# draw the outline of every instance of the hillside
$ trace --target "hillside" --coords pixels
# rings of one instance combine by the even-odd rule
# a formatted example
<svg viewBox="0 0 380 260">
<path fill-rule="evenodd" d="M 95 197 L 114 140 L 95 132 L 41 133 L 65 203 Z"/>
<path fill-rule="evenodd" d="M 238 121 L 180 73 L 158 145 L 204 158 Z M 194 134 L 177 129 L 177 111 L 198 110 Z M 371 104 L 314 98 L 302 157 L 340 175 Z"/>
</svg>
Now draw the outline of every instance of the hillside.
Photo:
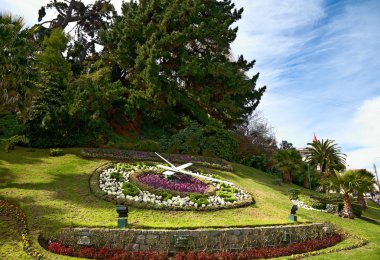
<svg viewBox="0 0 380 260">
<path fill-rule="evenodd" d="M 30 151 L 25 148 L 18 148 L 8 153 L 0 152 L 0 197 L 17 203 L 27 214 L 31 233 L 35 238 L 39 232 L 46 234 L 53 234 L 58 228 L 71 226 L 86 227 L 116 227 L 116 219 L 117 215 L 114 204 L 99 199 L 92 194 L 89 188 L 88 181 L 91 174 L 96 168 L 106 163 L 106 160 L 89 160 L 78 157 L 80 149 L 65 149 L 65 155 L 61 157 L 49 157 L 49 150 L 38 150 Z M 305 192 L 309 191 L 294 185 L 276 185 L 275 177 L 252 168 L 233 163 L 234 173 L 217 171 L 218 174 L 235 183 L 253 195 L 256 202 L 254 206 L 238 209 L 232 209 L 208 212 L 158 211 L 154 210 L 130 209 L 129 218 L 129 226 L 135 228 L 201 228 L 239 226 L 252 226 L 286 224 L 290 224 L 287 219 L 292 204 L 287 195 L 288 190 L 296 188 Z M 328 258 L 345 259 L 352 258 L 373 259 L 380 255 L 380 239 L 378 235 L 380 231 L 380 208 L 371 203 L 368 210 L 363 214 L 362 220 L 357 218 L 353 220 L 342 219 L 334 215 L 301 209 L 297 213 L 300 222 L 332 222 L 337 228 L 353 235 L 333 248 L 339 248 L 356 245 L 359 241 L 356 237 L 360 237 L 370 242 L 366 246 L 356 249 L 318 256 L 317 258 Z M 14 251 L 16 236 L 9 237 L 4 235 L 0 235 L 0 256 Z M 6 219 L 1 219 L 1 225 L 2 229 L 13 224 Z"/>
</svg>

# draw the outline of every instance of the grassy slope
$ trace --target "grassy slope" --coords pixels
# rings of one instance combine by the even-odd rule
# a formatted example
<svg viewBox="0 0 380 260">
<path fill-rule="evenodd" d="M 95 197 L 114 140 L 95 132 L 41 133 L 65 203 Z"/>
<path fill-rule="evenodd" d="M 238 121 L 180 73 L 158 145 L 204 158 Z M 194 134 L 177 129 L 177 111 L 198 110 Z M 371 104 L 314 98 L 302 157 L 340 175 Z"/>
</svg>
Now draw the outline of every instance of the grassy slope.
<svg viewBox="0 0 380 260">
<path fill-rule="evenodd" d="M 88 180 L 93 170 L 107 162 L 103 160 L 85 160 L 77 157 L 78 149 L 68 149 L 64 151 L 68 154 L 62 157 L 50 157 L 47 150 L 37 150 L 31 153 L 22 147 L 8 153 L 0 152 L 0 196 L 7 199 L 18 200 L 30 217 L 29 222 L 31 229 L 37 232 L 51 233 L 61 227 L 72 226 L 115 227 L 117 215 L 113 204 L 100 200 L 92 195 L 89 189 Z M 251 168 L 240 165 L 234 165 L 235 173 L 219 172 L 218 173 L 252 193 L 256 201 L 256 205 L 241 209 L 224 210 L 213 212 L 176 212 L 130 209 L 129 221 L 131 227 L 152 227 L 159 228 L 171 227 L 175 228 L 188 227 L 227 226 L 282 224 L 288 223 L 287 216 L 291 207 L 291 203 L 285 194 L 288 189 L 299 187 L 292 185 L 284 185 L 280 186 L 273 184 L 273 177 Z M 380 230 L 379 226 L 380 216 L 380 209 L 372 205 L 364 215 L 376 221 L 371 223 L 359 219 L 351 220 L 344 220 L 332 215 L 299 209 L 298 214 L 300 222 L 318 222 L 329 221 L 351 233 L 358 235 L 371 241 L 367 246 L 358 249 L 327 255 L 328 257 L 343 258 L 358 257 L 372 259 L 374 255 L 380 256 Z M 0 253 L 4 251 L 4 246 L 0 246 Z M 0 245 L 3 241 L 5 237 L 0 237 Z"/>
</svg>

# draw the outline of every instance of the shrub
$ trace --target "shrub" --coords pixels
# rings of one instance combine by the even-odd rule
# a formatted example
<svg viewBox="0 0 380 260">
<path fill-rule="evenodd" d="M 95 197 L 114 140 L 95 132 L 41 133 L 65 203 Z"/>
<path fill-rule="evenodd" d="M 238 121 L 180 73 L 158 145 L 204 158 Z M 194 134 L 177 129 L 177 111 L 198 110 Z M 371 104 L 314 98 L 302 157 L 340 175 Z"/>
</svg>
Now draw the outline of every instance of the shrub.
<svg viewBox="0 0 380 260">
<path fill-rule="evenodd" d="M 166 191 L 161 189 L 157 189 L 155 193 L 157 195 L 162 197 L 163 201 L 166 201 L 172 198 L 173 196 L 174 195 Z"/>
<path fill-rule="evenodd" d="M 0 136 L 4 138 L 9 138 L 16 135 L 19 135 L 24 132 L 25 128 L 25 126 L 21 123 L 16 114 L 7 112 L 0 112 Z"/>
<path fill-rule="evenodd" d="M 131 183 L 124 183 L 123 186 L 123 192 L 125 195 L 134 196 L 138 196 L 140 194 L 140 190 L 137 187 L 137 186 Z"/>
<path fill-rule="evenodd" d="M 52 157 L 58 156 L 62 156 L 64 154 L 63 150 L 59 148 L 54 148 L 56 149 L 51 148 L 50 151 L 50 156 L 54 156 Z"/>
<path fill-rule="evenodd" d="M 160 143 L 157 142 L 152 140 L 140 140 L 134 145 L 132 147 L 133 150 L 142 151 L 159 152 L 163 151 L 161 146 Z"/>
<path fill-rule="evenodd" d="M 230 161 L 236 160 L 237 148 L 238 146 L 237 141 L 233 133 L 224 129 L 221 125 L 213 124 L 205 126 L 204 130 L 206 138 L 206 141 L 204 146 L 204 150 L 202 154 L 207 155 L 211 155 L 220 157 Z"/>
<path fill-rule="evenodd" d="M 298 197 L 302 202 L 311 207 L 316 209 L 320 209 L 321 210 L 326 209 L 326 204 L 319 201 L 310 197 L 310 196 L 302 194 L 299 194 Z"/>
<path fill-rule="evenodd" d="M 230 132 L 222 128 L 222 126 L 215 124 L 208 125 L 204 127 L 194 122 L 171 137 L 168 143 L 168 151 L 171 152 L 193 154 L 200 154 L 210 156 L 217 156 L 231 161 L 236 158 L 237 142 L 234 135 Z"/>
<path fill-rule="evenodd" d="M 19 143 L 27 144 L 29 143 L 29 139 L 26 136 L 22 135 L 16 135 L 6 139 L 0 139 L 0 143 L 4 143 L 4 147 L 6 153 L 7 152 L 10 150 L 13 150 L 15 145 Z"/>
<path fill-rule="evenodd" d="M 194 193 L 189 196 L 191 202 L 192 201 L 193 203 L 197 203 L 199 205 L 203 205 L 201 204 L 207 205 L 208 203 L 208 196 L 200 194 L 198 194 Z"/>
<path fill-rule="evenodd" d="M 290 189 L 292 190 L 288 190 L 288 195 L 291 200 L 297 200 L 298 198 L 299 193 L 300 195 L 300 191 L 296 189 Z"/>
<path fill-rule="evenodd" d="M 338 204 L 326 204 L 326 209 L 328 213 L 332 213 L 334 214 L 339 212 L 339 209 Z"/>
<path fill-rule="evenodd" d="M 122 172 L 121 174 L 118 170 L 117 172 L 112 172 L 110 177 L 116 181 L 118 182 L 122 180 L 123 178 Z"/>
</svg>

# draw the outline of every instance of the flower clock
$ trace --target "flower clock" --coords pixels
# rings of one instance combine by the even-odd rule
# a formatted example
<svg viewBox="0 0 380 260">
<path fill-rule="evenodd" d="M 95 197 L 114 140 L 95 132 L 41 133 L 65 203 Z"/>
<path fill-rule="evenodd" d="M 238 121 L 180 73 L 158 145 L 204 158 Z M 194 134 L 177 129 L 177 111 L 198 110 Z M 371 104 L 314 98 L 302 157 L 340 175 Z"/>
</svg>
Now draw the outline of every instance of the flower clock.
<svg viewBox="0 0 380 260">
<path fill-rule="evenodd" d="M 251 195 L 229 182 L 230 184 L 217 181 L 211 181 L 207 179 L 222 179 L 218 176 L 196 172 L 201 177 L 207 177 L 204 179 L 180 173 L 176 173 L 171 176 L 163 175 L 163 170 L 155 166 L 148 166 L 143 163 L 139 163 L 135 165 L 123 163 L 119 163 L 109 165 L 100 171 L 98 184 L 106 199 L 120 203 L 148 208 L 161 209 L 190 210 L 207 210 L 247 206 L 253 202 Z"/>
</svg>

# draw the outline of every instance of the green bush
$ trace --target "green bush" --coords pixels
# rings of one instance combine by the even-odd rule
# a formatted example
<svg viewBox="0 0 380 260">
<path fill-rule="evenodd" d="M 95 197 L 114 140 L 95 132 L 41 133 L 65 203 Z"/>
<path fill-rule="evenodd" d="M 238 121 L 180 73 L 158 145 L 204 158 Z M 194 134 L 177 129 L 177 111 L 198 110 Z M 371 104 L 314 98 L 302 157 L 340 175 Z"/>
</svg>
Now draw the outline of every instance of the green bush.
<svg viewBox="0 0 380 260">
<path fill-rule="evenodd" d="M 204 127 L 194 122 L 171 137 L 167 144 L 163 145 L 168 147 L 168 152 L 173 153 L 199 154 L 207 156 L 217 156 L 230 161 L 234 160 L 236 158 L 237 142 L 234 135 L 230 132 L 222 128 L 222 126 L 215 124 L 208 125 Z"/>
<path fill-rule="evenodd" d="M 50 151 L 50 156 L 56 157 L 57 156 L 62 156 L 64 153 L 62 149 L 58 148 L 51 148 Z"/>
<path fill-rule="evenodd" d="M 226 191 L 220 190 L 216 192 L 216 195 L 224 199 L 224 201 L 231 202 L 236 201 L 236 198 L 233 193 Z"/>
<path fill-rule="evenodd" d="M 302 194 L 299 194 L 298 196 L 299 200 L 300 200 L 307 205 L 313 208 L 322 210 L 326 209 L 326 204 L 310 197 L 310 196 Z"/>
<path fill-rule="evenodd" d="M 117 163 L 115 167 L 117 171 L 129 171 L 135 168 L 134 167 L 134 166 L 130 164 L 126 163 Z"/>
<path fill-rule="evenodd" d="M 157 189 L 155 192 L 155 195 L 162 196 L 163 201 L 166 201 L 172 198 L 173 196 L 173 194 L 172 194 L 167 191 L 161 189 Z"/>
<path fill-rule="evenodd" d="M 216 192 L 216 195 L 223 198 L 225 201 L 230 202 L 236 201 L 236 197 L 234 195 L 237 191 L 238 190 L 226 184 L 222 183 L 220 187 L 219 191 Z"/>
<path fill-rule="evenodd" d="M 160 143 L 157 142 L 152 140 L 141 140 L 136 143 L 136 144 L 132 146 L 133 148 L 133 150 L 142 151 L 158 152 L 162 152 L 162 148 L 160 144 Z"/>
<path fill-rule="evenodd" d="M 191 202 L 192 201 L 193 203 L 197 203 L 199 205 L 205 204 L 206 205 L 209 203 L 207 199 L 208 199 L 208 196 L 206 195 L 198 194 L 194 193 L 189 196 Z"/>
<path fill-rule="evenodd" d="M 329 194 L 316 194 L 310 195 L 310 197 L 319 201 L 326 204 L 337 204 L 343 202 L 343 199 L 341 194 L 333 193 Z"/>
<path fill-rule="evenodd" d="M 229 161 L 232 161 L 236 159 L 237 149 L 238 144 L 236 139 L 234 135 L 220 126 L 213 125 L 209 125 L 204 128 L 206 140 L 202 154 L 207 155 L 217 156 L 225 159 Z"/>
<path fill-rule="evenodd" d="M 24 132 L 25 128 L 25 127 L 18 119 L 17 115 L 12 113 L 6 112 L 0 112 L 0 137 L 5 138 L 9 138 L 16 135 L 19 135 Z"/>
<path fill-rule="evenodd" d="M 295 189 L 290 189 L 292 190 L 288 190 L 288 192 L 287 192 L 290 199 L 293 200 L 297 200 L 298 198 L 298 196 L 301 192 L 299 190 Z"/>
<path fill-rule="evenodd" d="M 116 181 L 118 182 L 122 180 L 123 178 L 122 172 L 121 174 L 118 170 L 117 172 L 112 172 L 110 177 Z"/>
<path fill-rule="evenodd" d="M 16 144 L 20 143 L 24 144 L 28 144 L 29 143 L 29 139 L 25 136 L 24 135 L 20 136 L 21 135 L 16 135 L 6 139 L 0 139 L 0 143 L 4 144 L 4 148 L 5 152 L 8 152 L 9 150 L 13 150 Z"/>
<path fill-rule="evenodd" d="M 141 193 L 140 192 L 136 185 L 135 185 L 131 183 L 124 183 L 123 186 L 123 193 L 126 195 L 133 196 L 137 196 Z"/>
<path fill-rule="evenodd" d="M 205 140 L 204 132 L 201 126 L 197 123 L 193 122 L 183 129 L 176 134 L 170 137 L 168 144 L 168 152 L 173 153 L 196 154 L 201 154 L 204 146 Z"/>
</svg>

